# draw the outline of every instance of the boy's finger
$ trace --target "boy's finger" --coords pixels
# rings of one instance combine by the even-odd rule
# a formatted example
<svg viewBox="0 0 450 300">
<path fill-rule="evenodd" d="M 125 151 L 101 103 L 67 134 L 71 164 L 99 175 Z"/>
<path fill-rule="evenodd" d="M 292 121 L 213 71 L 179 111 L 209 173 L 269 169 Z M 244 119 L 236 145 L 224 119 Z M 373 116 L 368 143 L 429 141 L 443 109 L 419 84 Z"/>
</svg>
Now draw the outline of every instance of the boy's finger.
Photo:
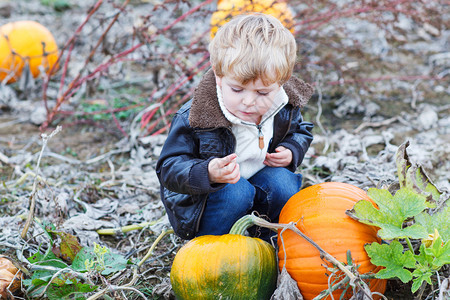
<svg viewBox="0 0 450 300">
<path fill-rule="evenodd" d="M 230 170 L 230 174 L 234 176 L 236 176 L 237 173 L 239 173 L 239 164 L 238 164 L 235 162 L 229 164 Z"/>
<path fill-rule="evenodd" d="M 231 154 L 230 154 L 224 158 L 230 159 L 229 160 L 230 162 L 236 159 L 237 158 L 237 154 L 233 153 Z"/>
<path fill-rule="evenodd" d="M 266 158 L 273 159 L 277 159 L 283 157 L 283 154 L 281 153 L 282 154 L 278 153 L 268 153 L 266 157 Z"/>
<path fill-rule="evenodd" d="M 240 177 L 239 164 L 236 164 L 236 165 L 233 171 L 229 176 L 230 180 L 229 179 L 229 183 L 237 183 L 235 182 L 239 181 Z"/>
<path fill-rule="evenodd" d="M 221 166 L 221 167 L 225 167 L 226 166 L 232 162 L 237 158 L 237 156 L 234 152 L 233 154 L 231 154 L 222 158 L 221 160 L 220 158 Z"/>
</svg>

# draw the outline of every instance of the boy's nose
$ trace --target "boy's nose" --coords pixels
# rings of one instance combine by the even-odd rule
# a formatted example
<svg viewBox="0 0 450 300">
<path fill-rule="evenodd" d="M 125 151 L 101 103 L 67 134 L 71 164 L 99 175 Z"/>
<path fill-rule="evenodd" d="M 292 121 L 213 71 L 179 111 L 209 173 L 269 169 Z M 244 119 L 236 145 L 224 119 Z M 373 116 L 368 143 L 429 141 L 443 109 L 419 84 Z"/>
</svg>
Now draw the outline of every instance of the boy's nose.
<svg viewBox="0 0 450 300">
<path fill-rule="evenodd" d="M 243 97 L 242 102 L 245 106 L 251 106 L 255 105 L 256 99 L 255 97 L 248 95 Z"/>
</svg>

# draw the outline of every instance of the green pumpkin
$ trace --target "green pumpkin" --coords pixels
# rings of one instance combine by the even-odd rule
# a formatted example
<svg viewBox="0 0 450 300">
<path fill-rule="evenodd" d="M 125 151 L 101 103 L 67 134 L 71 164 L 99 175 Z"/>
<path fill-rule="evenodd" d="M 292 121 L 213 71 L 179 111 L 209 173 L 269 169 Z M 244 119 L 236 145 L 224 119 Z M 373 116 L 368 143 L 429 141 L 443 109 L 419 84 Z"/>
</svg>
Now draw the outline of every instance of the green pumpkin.
<svg viewBox="0 0 450 300">
<path fill-rule="evenodd" d="M 253 299 L 260 300 L 269 299 L 276 288 L 277 272 L 276 254 L 274 248 L 268 243 L 258 238 L 253 238 L 235 233 L 242 233 L 249 225 L 244 219 L 240 219 L 227 235 L 216 236 L 210 235 L 198 237 L 190 241 L 181 248 L 174 259 L 170 276 L 172 287 L 177 298 L 185 300 L 193 299 L 197 300 L 202 299 Z"/>
</svg>

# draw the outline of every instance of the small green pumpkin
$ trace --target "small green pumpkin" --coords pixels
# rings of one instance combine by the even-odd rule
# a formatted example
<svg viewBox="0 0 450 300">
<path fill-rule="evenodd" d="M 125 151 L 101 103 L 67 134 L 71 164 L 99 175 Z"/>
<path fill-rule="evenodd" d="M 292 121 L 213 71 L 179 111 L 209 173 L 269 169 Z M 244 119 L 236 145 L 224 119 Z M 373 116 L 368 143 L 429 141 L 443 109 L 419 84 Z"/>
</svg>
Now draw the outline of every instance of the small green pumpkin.
<svg viewBox="0 0 450 300">
<path fill-rule="evenodd" d="M 253 299 L 260 300 L 269 299 L 276 288 L 277 272 L 276 254 L 274 248 L 268 243 L 258 238 L 253 238 L 242 235 L 246 228 L 252 225 L 251 219 L 246 216 L 236 222 L 229 234 L 219 236 L 209 235 L 197 237 L 184 245 L 178 252 L 173 262 L 170 277 L 173 291 L 178 299 L 186 300 L 191 299 Z"/>
</svg>

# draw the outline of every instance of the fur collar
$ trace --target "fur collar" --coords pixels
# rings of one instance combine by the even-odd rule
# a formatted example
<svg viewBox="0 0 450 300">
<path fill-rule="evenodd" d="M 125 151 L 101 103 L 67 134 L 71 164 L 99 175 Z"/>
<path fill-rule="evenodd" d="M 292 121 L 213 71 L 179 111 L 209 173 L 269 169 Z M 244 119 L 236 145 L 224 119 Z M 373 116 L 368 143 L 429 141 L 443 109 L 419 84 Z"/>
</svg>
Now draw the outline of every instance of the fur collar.
<svg viewBox="0 0 450 300">
<path fill-rule="evenodd" d="M 227 119 L 222 112 L 217 98 L 216 83 L 213 71 L 210 69 L 204 76 L 195 90 L 189 116 L 189 122 L 191 127 L 196 128 L 206 128 L 231 127 L 231 122 L 227 120 Z M 288 103 L 295 107 L 301 107 L 305 106 L 312 95 L 314 90 L 311 85 L 293 76 L 282 86 L 289 98 L 289 102 Z"/>
</svg>

